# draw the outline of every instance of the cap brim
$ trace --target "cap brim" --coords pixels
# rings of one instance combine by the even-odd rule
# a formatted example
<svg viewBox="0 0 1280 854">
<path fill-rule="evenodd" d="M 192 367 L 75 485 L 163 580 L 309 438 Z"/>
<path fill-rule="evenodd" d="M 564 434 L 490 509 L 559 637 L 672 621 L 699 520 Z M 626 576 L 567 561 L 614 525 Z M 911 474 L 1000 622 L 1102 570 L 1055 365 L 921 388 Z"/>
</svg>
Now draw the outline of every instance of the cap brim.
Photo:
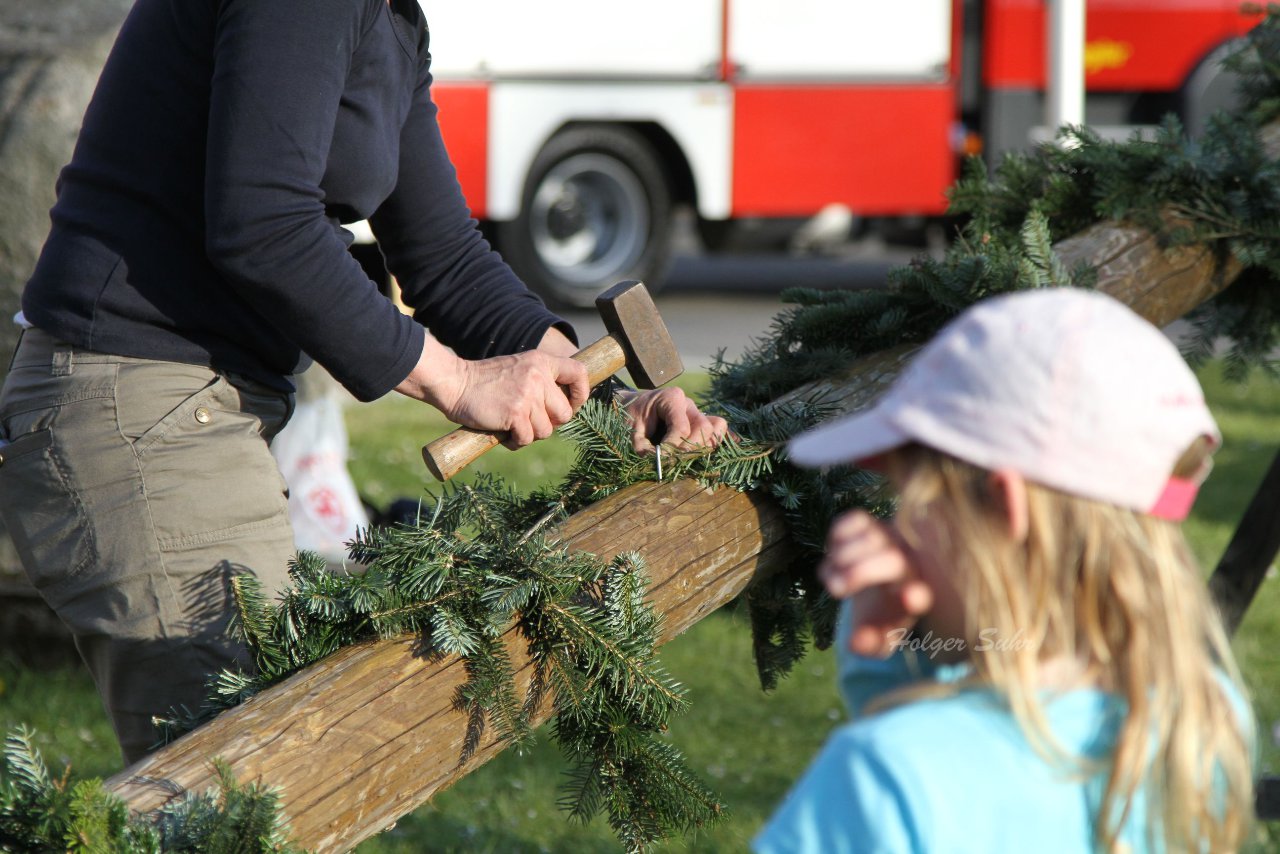
<svg viewBox="0 0 1280 854">
<path fill-rule="evenodd" d="M 821 425 L 797 436 L 788 443 L 788 458 L 795 465 L 814 468 L 833 465 L 859 463 L 911 442 L 911 438 L 886 421 L 880 411 L 874 410 L 840 418 Z"/>
</svg>

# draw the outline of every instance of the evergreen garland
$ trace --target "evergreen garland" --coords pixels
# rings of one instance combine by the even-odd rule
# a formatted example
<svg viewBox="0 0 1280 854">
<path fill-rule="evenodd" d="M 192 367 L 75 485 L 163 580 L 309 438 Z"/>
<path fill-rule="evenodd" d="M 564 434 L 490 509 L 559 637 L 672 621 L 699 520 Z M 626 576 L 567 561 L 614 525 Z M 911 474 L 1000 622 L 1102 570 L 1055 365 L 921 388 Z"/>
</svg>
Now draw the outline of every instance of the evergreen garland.
<svg viewBox="0 0 1280 854">
<path fill-rule="evenodd" d="M 554 713 L 551 732 L 570 764 L 559 805 L 574 819 L 586 821 L 602 812 L 629 851 L 715 821 L 724 813 L 719 799 L 689 770 L 678 750 L 660 738 L 673 715 L 686 709 L 685 690 L 662 669 L 655 656 L 662 620 L 644 600 L 647 583 L 640 558 L 628 552 L 607 562 L 585 553 L 571 554 L 551 538 L 554 524 L 616 490 L 658 477 L 654 459 L 633 452 L 630 427 L 619 407 L 589 401 L 563 432 L 579 446 L 576 461 L 561 487 L 519 497 L 497 477 L 482 475 L 469 485 L 447 486 L 433 504 L 423 504 L 417 523 L 365 531 L 351 544 L 350 555 L 362 568 L 349 574 L 332 573 L 320 557 L 302 552 L 290 566 L 291 586 L 270 604 L 255 578 L 245 575 L 231 581 L 238 613 L 232 629 L 252 654 L 257 673 L 225 671 L 212 678 L 206 707 L 162 722 L 169 736 L 177 735 L 346 645 L 369 639 L 417 635 L 424 655 L 455 654 L 464 660 L 468 678 L 453 700 L 469 717 L 465 749 L 474 750 L 489 725 L 507 742 L 520 743 L 532 738 L 531 716 L 546 701 Z M 756 488 L 772 468 L 773 446 L 735 437 L 712 450 L 664 454 L 664 479 L 688 477 L 741 489 Z M 529 649 L 535 675 L 527 695 L 517 695 L 514 672 L 501 638 L 514 625 Z M 784 427 L 790 432 L 815 423 L 820 413 L 800 403 L 789 409 Z"/>
<path fill-rule="evenodd" d="M 1257 130 L 1280 115 L 1280 7 L 1249 35 L 1252 48 L 1231 59 L 1250 106 L 1239 116 L 1215 116 L 1201 140 L 1188 142 L 1175 120 L 1167 120 L 1153 141 L 1106 142 L 1084 129 L 1070 129 L 1031 155 L 1008 155 L 991 176 L 974 160 L 951 192 L 952 212 L 965 219 L 942 260 L 924 258 L 891 273 L 887 290 L 848 292 L 787 291 L 770 336 L 733 364 L 718 360 L 706 409 L 726 415 L 740 437 L 713 451 L 664 455 L 664 480 L 690 476 L 708 484 L 767 491 L 784 507 L 796 553 L 791 567 L 751 586 L 745 596 L 761 684 L 768 690 L 813 646 L 830 644 L 835 608 L 812 573 L 831 517 L 854 506 L 890 512 L 877 477 L 851 468 L 804 472 L 785 464 L 784 441 L 830 414 L 814 399 L 773 407 L 769 402 L 807 382 L 839 372 L 857 357 L 906 342 L 923 342 L 947 321 L 983 297 L 1029 288 L 1092 285 L 1093 271 L 1064 269 L 1051 244 L 1104 219 L 1120 219 L 1150 228 L 1166 246 L 1205 242 L 1246 267 L 1239 282 L 1191 316 L 1197 330 L 1186 355 L 1203 359 L 1218 336 L 1232 338 L 1227 367 L 1236 376 L 1256 364 L 1275 371 L 1266 354 L 1276 348 L 1280 306 L 1274 286 L 1280 261 L 1280 165 L 1264 157 Z M 560 806 L 583 822 L 603 811 L 629 851 L 714 820 L 723 812 L 720 803 L 658 735 L 685 705 L 684 692 L 654 659 L 660 619 L 644 602 L 644 568 L 634 554 L 606 562 L 565 552 L 549 535 L 556 522 L 624 487 L 657 477 L 654 461 L 631 452 L 629 429 L 616 409 L 590 402 L 564 431 L 580 448 L 574 466 L 560 486 L 521 498 L 492 477 L 450 489 L 423 508 L 417 524 L 365 532 L 351 547 L 364 572 L 332 576 L 315 556 L 300 555 L 291 568 L 292 587 L 274 604 L 250 578 L 236 579 L 237 632 L 252 651 L 259 672 L 217 674 L 205 709 L 167 722 L 171 732 L 181 731 L 344 646 L 367 638 L 417 634 L 426 650 L 463 656 L 469 677 L 454 701 L 470 715 L 469 745 L 474 746 L 487 725 L 515 743 L 530 738 L 530 713 L 546 700 L 556 714 L 550 731 L 570 762 Z M 240 832 L 260 845 L 225 850 L 284 850 L 271 792 L 240 787 L 220 768 L 221 795 L 189 798 L 150 825 L 137 823 L 93 781 L 74 785 L 51 779 L 24 732 L 11 737 L 0 772 L 0 843 L 56 839 L 69 850 L 101 850 L 74 840 L 112 838 L 112 851 L 193 850 L 184 839 L 232 839 Z M 518 697 L 500 637 L 514 624 L 528 643 L 536 674 L 529 694 Z"/>
<path fill-rule="evenodd" d="M 712 405 L 729 406 L 745 411 L 755 409 L 806 383 L 837 374 L 857 358 L 905 343 L 922 343 L 951 318 L 982 298 L 1028 288 L 1092 284 L 1092 272 L 1086 269 L 1067 271 L 1052 249 L 1052 232 L 1047 215 L 1033 208 L 1016 228 L 995 228 L 977 219 L 970 220 L 960 231 L 942 260 L 920 257 L 907 266 L 890 271 L 889 288 L 857 291 L 821 291 L 799 288 L 784 291 L 780 300 L 795 307 L 782 311 L 773 323 L 770 336 L 749 349 L 736 363 L 724 363 L 722 356 L 711 369 L 713 380 L 709 397 Z M 972 187 L 989 185 L 979 161 L 971 161 L 967 181 Z"/>
<path fill-rule="evenodd" d="M 54 778 L 33 743 L 33 732 L 21 726 L 7 736 L 0 760 L 0 852 L 77 852 L 83 854 L 114 854 L 118 852 L 194 854 L 260 854 L 295 851 L 287 842 L 289 828 L 282 823 L 276 791 L 259 785 L 240 786 L 224 764 L 214 761 L 219 787 L 202 794 L 190 793 L 149 816 L 132 816 L 125 802 L 105 789 L 100 778 L 71 783 L 68 774 Z"/>
</svg>

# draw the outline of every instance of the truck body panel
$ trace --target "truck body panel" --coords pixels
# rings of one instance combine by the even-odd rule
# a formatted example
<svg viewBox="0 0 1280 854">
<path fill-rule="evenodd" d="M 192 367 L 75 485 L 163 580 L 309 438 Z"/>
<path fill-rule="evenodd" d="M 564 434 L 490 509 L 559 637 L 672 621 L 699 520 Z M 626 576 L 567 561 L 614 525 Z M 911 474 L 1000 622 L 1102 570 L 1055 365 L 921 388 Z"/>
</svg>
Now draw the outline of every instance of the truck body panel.
<svg viewBox="0 0 1280 854">
<path fill-rule="evenodd" d="M 962 159 L 985 143 L 989 159 L 1053 136 L 1043 119 L 1046 60 L 1046 0 L 651 0 L 645 4 L 602 3 L 597 0 L 488 0 L 421 0 L 430 29 L 435 98 L 445 139 L 472 212 L 520 244 L 509 256 L 526 259 L 520 274 L 579 299 L 575 272 L 563 260 L 580 252 L 593 259 L 592 275 L 617 256 L 619 276 L 655 276 L 668 251 L 670 205 L 689 204 L 706 224 L 765 218 L 803 219 L 835 205 L 863 219 L 941 216 Z M 1215 60 L 1262 17 L 1240 9 L 1236 0 L 1089 0 L 1086 28 L 1086 122 L 1110 137 L 1124 137 L 1175 109 L 1194 132 L 1229 95 Z M 644 224 L 645 235 L 623 235 L 621 223 Z M 564 150 L 568 140 L 585 150 Z"/>
</svg>

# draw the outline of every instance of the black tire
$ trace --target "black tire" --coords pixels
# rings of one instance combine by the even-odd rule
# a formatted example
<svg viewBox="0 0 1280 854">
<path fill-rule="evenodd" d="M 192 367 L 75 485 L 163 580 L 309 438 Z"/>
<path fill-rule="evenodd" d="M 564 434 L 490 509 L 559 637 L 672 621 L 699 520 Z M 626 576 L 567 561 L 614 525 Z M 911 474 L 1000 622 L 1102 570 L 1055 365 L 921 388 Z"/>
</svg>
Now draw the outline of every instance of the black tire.
<svg viewBox="0 0 1280 854">
<path fill-rule="evenodd" d="M 1179 92 L 1179 113 L 1189 138 L 1196 139 L 1203 135 L 1211 116 L 1218 111 L 1238 112 L 1242 99 L 1237 89 L 1239 81 L 1238 75 L 1222 67 L 1222 60 L 1241 49 L 1240 40 L 1234 40 L 1221 45 L 1200 62 L 1184 83 Z"/>
<path fill-rule="evenodd" d="M 661 286 L 672 245 L 671 191 L 662 163 L 641 134 L 622 126 L 584 126 L 567 129 L 553 137 L 537 155 L 526 179 L 520 212 L 515 220 L 496 224 L 499 250 L 528 286 L 554 306 L 590 306 L 599 292 L 624 279 L 640 279 L 655 293 Z"/>
</svg>

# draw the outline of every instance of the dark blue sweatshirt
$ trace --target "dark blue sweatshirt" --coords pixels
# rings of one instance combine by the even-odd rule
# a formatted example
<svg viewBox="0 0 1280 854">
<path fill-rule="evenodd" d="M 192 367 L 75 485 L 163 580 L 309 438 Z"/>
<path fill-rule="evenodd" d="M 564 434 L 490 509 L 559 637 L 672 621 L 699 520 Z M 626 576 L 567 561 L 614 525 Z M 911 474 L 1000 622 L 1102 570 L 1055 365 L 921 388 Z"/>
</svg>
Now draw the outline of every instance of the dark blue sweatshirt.
<svg viewBox="0 0 1280 854">
<path fill-rule="evenodd" d="M 559 322 L 489 248 L 470 217 L 440 135 L 431 98 L 427 28 L 415 0 L 342 0 L 136 0 L 104 69 L 71 160 L 60 176 L 51 232 L 22 300 L 27 320 L 74 345 L 109 353 L 208 365 L 289 389 L 287 377 L 316 359 L 361 400 L 377 398 L 406 378 L 421 353 L 424 325 L 465 358 L 481 358 L 534 348 L 548 327 Z M 404 316 L 379 293 L 347 250 L 351 235 L 339 226 L 366 217 L 417 321 Z"/>
</svg>

